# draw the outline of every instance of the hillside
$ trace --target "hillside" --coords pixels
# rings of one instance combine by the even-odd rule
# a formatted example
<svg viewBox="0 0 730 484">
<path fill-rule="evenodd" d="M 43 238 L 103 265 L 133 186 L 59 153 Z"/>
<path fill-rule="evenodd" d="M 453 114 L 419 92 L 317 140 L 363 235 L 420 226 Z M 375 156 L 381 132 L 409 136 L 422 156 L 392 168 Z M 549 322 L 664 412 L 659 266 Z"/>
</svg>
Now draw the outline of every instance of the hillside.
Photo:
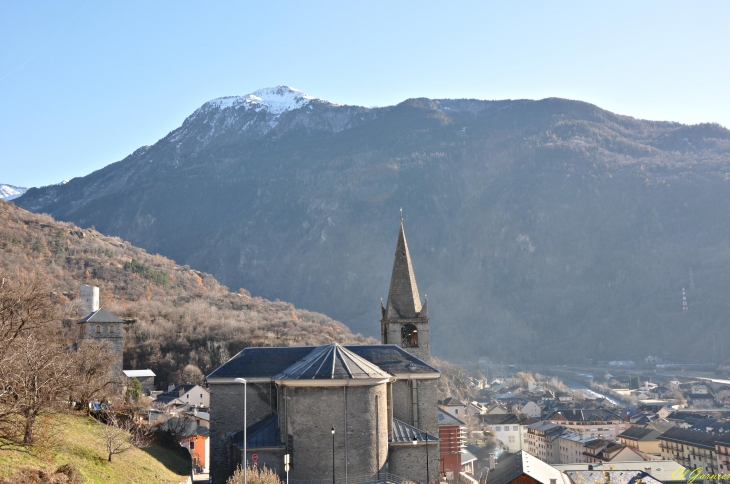
<svg viewBox="0 0 730 484">
<path fill-rule="evenodd" d="M 489 101 L 412 99 L 395 106 L 374 109 L 333 104 L 279 88 L 244 97 L 223 98 L 205 104 L 162 140 L 96 172 L 63 185 L 32 189 L 14 202 L 20 206 L 110 234 L 209 273 L 231 288 L 244 287 L 267 298 L 286 300 L 344 321 L 354 331 L 377 336 L 380 298 L 387 294 L 399 208 L 404 208 L 405 226 L 421 294 L 429 295 L 433 352 L 456 362 L 485 355 L 497 360 L 558 363 L 585 359 L 640 359 L 653 354 L 674 361 L 727 360 L 730 350 L 720 342 L 729 335 L 726 319 L 730 306 L 730 239 L 728 182 L 730 170 L 730 131 L 714 124 L 686 125 L 633 119 L 581 102 L 561 99 Z M 688 292 L 689 312 L 682 313 L 682 287 Z"/>
<path fill-rule="evenodd" d="M 52 474 L 61 466 L 69 464 L 81 473 L 85 483 L 96 484 L 108 484 L 124 483 L 147 484 L 159 483 L 176 484 L 184 481 L 190 468 L 190 462 L 179 454 L 155 444 L 145 449 L 133 448 L 129 451 L 115 456 L 111 463 L 107 462 L 103 438 L 99 429 L 101 425 L 91 417 L 78 415 L 56 415 L 44 421 L 43 425 L 48 436 L 30 452 L 26 450 L 20 451 L 5 449 L 0 453 L 0 482 L 16 482 L 14 477 L 24 469 L 37 469 Z"/>
<path fill-rule="evenodd" d="M 194 365 L 207 374 L 245 346 L 270 345 L 313 345 L 333 342 L 354 343 L 369 341 L 360 335 L 353 334 L 346 326 L 323 315 L 296 308 L 289 303 L 275 302 L 252 296 L 244 289 L 233 294 L 209 275 L 177 264 L 161 256 L 149 254 L 118 238 L 105 236 L 93 229 L 81 229 L 70 223 L 56 222 L 50 216 L 34 214 L 8 203 L 0 202 L 0 270 L 10 273 L 28 272 L 45 275 L 59 300 L 66 305 L 70 315 L 76 310 L 79 284 L 85 283 L 99 286 L 101 306 L 132 322 L 125 325 L 125 368 L 151 368 L 158 376 L 156 383 L 161 388 L 182 381 L 182 373 L 187 365 Z M 67 320 L 65 324 L 70 338 L 76 337 L 73 321 Z"/>
</svg>

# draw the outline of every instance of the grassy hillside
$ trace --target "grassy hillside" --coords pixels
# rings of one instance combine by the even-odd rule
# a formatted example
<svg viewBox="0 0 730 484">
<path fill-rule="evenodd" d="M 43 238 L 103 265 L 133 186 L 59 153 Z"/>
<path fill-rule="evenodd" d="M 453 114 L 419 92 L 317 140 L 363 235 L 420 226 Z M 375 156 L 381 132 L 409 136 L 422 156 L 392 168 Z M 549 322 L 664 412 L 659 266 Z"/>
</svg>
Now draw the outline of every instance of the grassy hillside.
<svg viewBox="0 0 730 484">
<path fill-rule="evenodd" d="M 86 483 L 110 484 L 119 483 L 142 484 L 146 483 L 175 484 L 183 481 L 189 473 L 190 462 L 173 451 L 157 445 L 144 449 L 134 449 L 114 457 L 111 463 L 107 461 L 100 429 L 101 425 L 91 417 L 76 415 L 56 415 L 48 419 L 43 425 L 44 439 L 31 452 L 8 450 L 0 450 L 0 479 L 5 478 L 9 483 L 18 478 L 18 473 L 27 468 L 38 469 L 51 473 L 55 472 L 58 467 L 69 464 L 78 470 Z"/>
</svg>

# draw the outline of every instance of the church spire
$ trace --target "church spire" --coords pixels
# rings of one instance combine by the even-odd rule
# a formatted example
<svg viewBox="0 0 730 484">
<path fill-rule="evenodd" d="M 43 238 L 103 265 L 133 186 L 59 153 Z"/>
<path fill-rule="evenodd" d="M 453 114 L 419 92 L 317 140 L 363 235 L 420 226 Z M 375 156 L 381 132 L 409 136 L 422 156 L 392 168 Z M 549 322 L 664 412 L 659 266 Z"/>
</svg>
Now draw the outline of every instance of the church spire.
<svg viewBox="0 0 730 484">
<path fill-rule="evenodd" d="M 422 309 L 421 302 L 407 244 L 403 226 L 403 220 L 401 217 L 400 224 L 400 228 L 393 267 L 386 309 L 387 312 L 395 311 L 399 318 L 417 318 Z"/>
</svg>

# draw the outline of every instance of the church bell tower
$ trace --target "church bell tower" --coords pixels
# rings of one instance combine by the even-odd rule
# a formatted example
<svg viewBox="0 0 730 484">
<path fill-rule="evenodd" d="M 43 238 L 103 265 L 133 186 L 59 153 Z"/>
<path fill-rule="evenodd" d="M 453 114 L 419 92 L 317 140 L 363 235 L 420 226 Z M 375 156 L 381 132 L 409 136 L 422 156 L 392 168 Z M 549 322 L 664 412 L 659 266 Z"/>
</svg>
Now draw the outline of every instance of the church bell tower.
<svg viewBox="0 0 730 484">
<path fill-rule="evenodd" d="M 381 300 L 381 340 L 383 344 L 396 344 L 420 359 L 428 361 L 430 357 L 430 337 L 427 298 L 422 306 L 419 294 L 403 227 L 403 220 L 401 216 L 400 227 L 387 302 L 384 307 Z"/>
</svg>

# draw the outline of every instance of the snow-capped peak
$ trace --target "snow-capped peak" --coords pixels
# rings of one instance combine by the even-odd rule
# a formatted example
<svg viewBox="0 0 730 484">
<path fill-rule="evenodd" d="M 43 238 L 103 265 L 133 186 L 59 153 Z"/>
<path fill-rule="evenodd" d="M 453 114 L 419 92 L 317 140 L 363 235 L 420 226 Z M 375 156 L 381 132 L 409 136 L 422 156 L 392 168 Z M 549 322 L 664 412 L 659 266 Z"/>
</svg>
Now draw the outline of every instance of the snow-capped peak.
<svg viewBox="0 0 730 484">
<path fill-rule="evenodd" d="M 234 96 L 218 98 L 206 103 L 209 106 L 224 109 L 232 107 L 236 108 L 243 107 L 247 109 L 252 108 L 258 111 L 263 109 L 276 116 L 288 111 L 294 110 L 303 107 L 316 98 L 306 94 L 296 89 L 286 86 L 278 86 L 274 87 L 261 89 L 245 96 Z"/>
<path fill-rule="evenodd" d="M 4 184 L 0 184 L 0 200 L 9 201 L 17 198 L 23 195 L 27 190 L 27 188 L 18 187 L 10 185 Z"/>
</svg>

